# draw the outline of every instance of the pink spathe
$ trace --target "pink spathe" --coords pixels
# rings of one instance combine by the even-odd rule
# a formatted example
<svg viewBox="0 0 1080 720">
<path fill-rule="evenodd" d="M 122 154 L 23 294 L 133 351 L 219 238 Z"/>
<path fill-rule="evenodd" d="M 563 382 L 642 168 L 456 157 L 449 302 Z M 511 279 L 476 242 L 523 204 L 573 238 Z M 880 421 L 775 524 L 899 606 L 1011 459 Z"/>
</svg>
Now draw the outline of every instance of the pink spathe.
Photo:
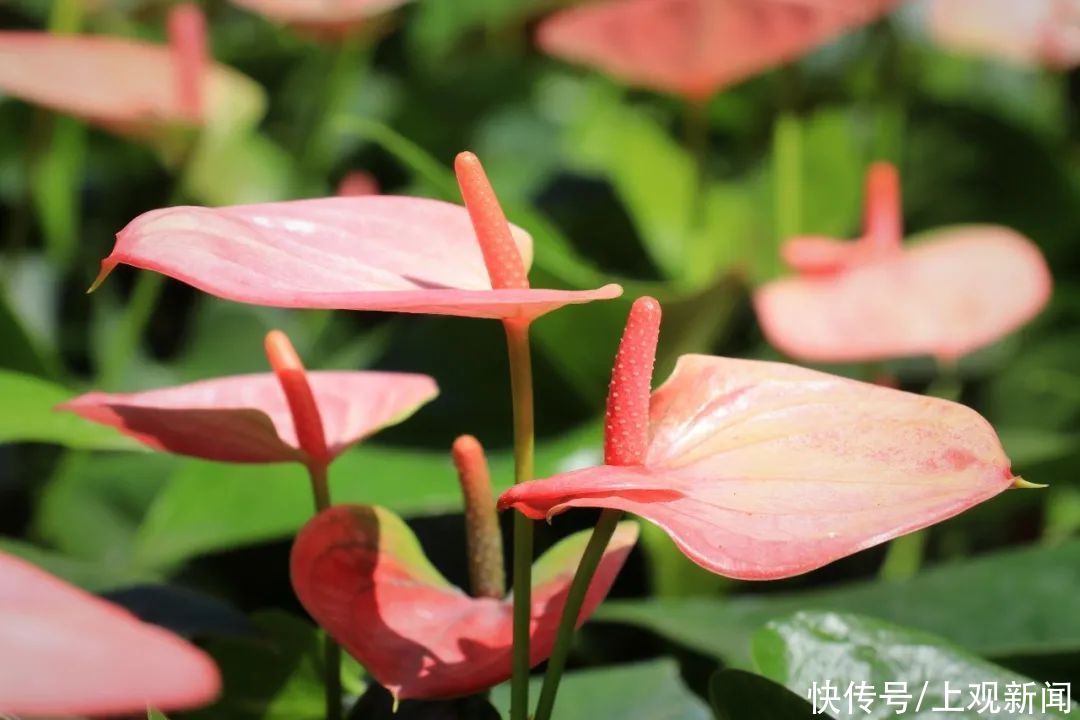
<svg viewBox="0 0 1080 720">
<path fill-rule="evenodd" d="M 963 405 L 866 384 L 780 363 L 692 355 L 681 357 L 671 378 L 653 394 L 650 413 L 650 440 L 645 463 L 635 466 L 599 466 L 514 486 L 500 497 L 499 508 L 515 508 L 534 519 L 547 518 L 574 507 L 609 508 L 635 513 L 664 529 L 688 557 L 709 570 L 733 578 L 759 580 L 783 578 L 807 572 L 865 548 L 946 519 L 1007 489 L 1013 482 L 1010 464 L 992 427 L 976 413 Z"/>
<path fill-rule="evenodd" d="M 134 393 L 88 393 L 59 406 L 95 422 L 110 425 L 154 449 L 213 460 L 244 463 L 292 461 L 305 462 L 309 459 L 300 446 L 286 397 L 278 379 L 272 372 L 207 380 L 181 386 Z M 433 378 L 424 375 L 384 372 L 315 371 L 307 374 L 325 433 L 328 461 L 356 442 L 386 426 L 400 422 L 439 393 Z"/>
<path fill-rule="evenodd" d="M 929 6 L 928 25 L 931 36 L 942 47 L 961 53 L 990 57 L 1021 64 L 1067 70 L 1080 64 L 1080 0 L 933 0 Z"/>
<path fill-rule="evenodd" d="M 868 174 L 866 232 L 859 241 L 849 242 L 817 237 L 791 239 L 784 244 L 781 255 L 797 274 L 765 284 L 755 292 L 754 303 L 759 321 L 769 342 L 794 358 L 820 362 L 859 362 L 928 354 L 948 363 L 998 340 L 1033 319 L 1049 301 L 1053 280 L 1038 246 L 1011 229 L 995 226 L 960 226 L 933 231 L 903 245 L 899 185 L 894 168 L 879 163 Z"/>
<path fill-rule="evenodd" d="M 462 206 L 431 199 L 391 196 L 316 199 L 219 208 L 178 207 L 155 210 L 139 216 L 118 234 L 115 249 L 102 263 L 102 277 L 120 263 L 163 273 L 224 299 L 271 306 L 425 313 L 487 318 L 531 320 L 564 305 L 618 297 L 622 290 L 617 284 L 586 291 L 531 289 L 493 289 L 468 213 Z M 514 227 L 512 235 L 526 268 L 532 261 L 532 240 L 526 232 Z"/>
<path fill-rule="evenodd" d="M 159 627 L 144 623 L 123 609 L 83 591 L 18 558 L 0 553 L 0 690 L 0 714 L 33 717 L 65 715 L 104 716 L 145 714 L 148 706 L 167 711 L 195 708 L 211 701 L 220 693 L 221 680 L 214 662 L 199 649 Z"/>
<path fill-rule="evenodd" d="M 675 94 L 701 102 L 723 88 L 800 57 L 844 33 L 880 17 L 898 4 L 898 0 L 653 0 L 599 0 L 557 12 L 543 21 L 538 32 L 538 43 L 545 52 L 568 61 L 589 66 L 629 84 Z"/>
<path fill-rule="evenodd" d="M 513 637 L 513 598 L 473 598 L 447 582 L 424 556 L 418 542 L 403 521 L 380 507 L 337 506 L 318 514 L 298 535 L 291 554 L 291 580 L 298 597 L 319 624 L 367 669 L 374 679 L 400 699 L 457 697 L 483 691 L 510 678 Z M 587 539 L 579 534 L 560 543 L 539 559 L 533 569 L 530 661 L 534 666 L 550 655 L 567 592 Z M 578 623 L 583 622 L 605 597 L 638 536 L 633 522 L 620 525 L 590 586 Z"/>
</svg>

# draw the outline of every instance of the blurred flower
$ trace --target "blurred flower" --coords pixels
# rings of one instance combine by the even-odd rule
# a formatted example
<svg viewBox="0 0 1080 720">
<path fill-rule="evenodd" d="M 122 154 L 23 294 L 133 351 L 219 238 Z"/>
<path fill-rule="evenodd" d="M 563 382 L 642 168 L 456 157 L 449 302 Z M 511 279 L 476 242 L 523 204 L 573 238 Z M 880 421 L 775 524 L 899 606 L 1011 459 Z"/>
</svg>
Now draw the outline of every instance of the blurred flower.
<svg viewBox="0 0 1080 720">
<path fill-rule="evenodd" d="M 410 1 L 408 0 L 232 0 L 233 4 L 263 15 L 271 20 L 326 37 L 333 37 L 347 34 L 355 30 L 370 18 L 390 11 Z"/>
<path fill-rule="evenodd" d="M 861 383 L 789 365 L 697 355 L 681 356 L 671 377 L 649 398 L 651 359 L 642 357 L 643 350 L 656 351 L 649 310 L 634 306 L 643 317 L 630 317 L 613 374 L 605 430 L 605 464 L 514 486 L 500 497 L 499 509 L 515 508 L 533 519 L 548 518 L 574 507 L 606 508 L 634 513 L 661 527 L 690 559 L 714 573 L 741 579 L 776 579 L 804 573 L 870 546 L 946 519 L 1008 488 L 1014 481 L 1008 460 L 992 427 L 973 410 L 958 404 Z"/>
<path fill-rule="evenodd" d="M 0 32 L 0 91 L 66 114 L 73 115 L 117 133 L 152 140 L 184 127 L 199 126 L 241 96 L 248 99 L 250 80 L 228 67 L 209 61 L 205 21 L 198 7 L 185 3 L 171 9 L 168 22 L 169 42 L 167 46 L 114 37 L 57 35 L 42 32 L 14 31 Z"/>
<path fill-rule="evenodd" d="M 618 297 L 622 293 L 618 284 L 585 291 L 530 289 L 524 273 L 532 258 L 532 238 L 524 231 L 513 227 L 510 238 L 496 237 L 496 223 L 478 223 L 475 231 L 465 208 L 433 199 L 394 196 L 328 198 L 216 208 L 177 207 L 154 210 L 136 218 L 118 234 L 114 250 L 103 262 L 99 283 L 120 263 L 160 272 L 227 300 L 272 306 L 406 312 L 490 318 L 526 322 L 565 305 Z M 482 214 L 502 213 L 476 157 L 466 152 L 460 160 L 463 193 L 472 210 Z M 494 272 L 489 273 L 484 254 L 493 252 Z M 515 276 L 509 285 L 499 274 Z"/>
<path fill-rule="evenodd" d="M 485 690 L 510 678 L 512 662 L 512 598 L 470 597 L 448 582 L 429 562 L 412 532 L 400 518 L 383 508 L 344 504 L 320 513 L 300 531 L 291 554 L 292 585 L 305 608 L 333 638 L 351 653 L 376 680 L 399 699 L 456 697 Z M 587 534 L 577 534 L 559 543 L 535 562 L 532 573 L 530 661 L 535 666 L 549 655 L 571 581 L 587 541 Z M 625 522 L 618 529 L 591 584 L 578 622 L 589 616 L 606 595 L 637 538 L 637 525 Z"/>
<path fill-rule="evenodd" d="M 338 185 L 336 195 L 340 197 L 358 197 L 372 195 L 378 195 L 380 191 L 378 183 L 374 176 L 369 173 L 362 171 L 355 171 L 347 174 L 342 178 Z"/>
<path fill-rule="evenodd" d="M 1050 297 L 1052 282 L 1048 267 L 1037 246 L 1013 230 L 995 226 L 964 226 L 929 232 L 907 246 L 903 246 L 899 181 L 894 167 L 878 163 L 868 172 L 866 229 L 863 238 L 851 243 L 825 238 L 794 238 L 785 244 L 782 255 L 797 275 L 765 284 L 755 294 L 755 309 L 767 339 L 782 351 L 801 360 L 828 362 L 868 361 L 924 354 L 949 362 L 997 340 L 1029 321 L 1044 307 Z"/>
<path fill-rule="evenodd" d="M 795 60 L 827 42 L 890 11 L 900 0 L 677 0 L 602 0 L 558 12 L 542 22 L 538 35 L 539 45 L 548 53 L 571 62 L 588 65 L 632 85 L 673 93 L 694 101 L 703 101 L 721 89 L 742 81 L 771 68 Z"/>
<path fill-rule="evenodd" d="M 931 0 L 928 17 L 928 28 L 935 41 L 945 48 L 959 52 L 996 58 L 1027 65 L 1043 66 L 1064 70 L 1080 65 L 1080 0 Z"/>
<path fill-rule="evenodd" d="M 222 682 L 213 661 L 199 649 L 159 627 L 144 623 L 123 609 L 72 586 L 20 559 L 0 553 L 0 691 L 0 714 L 17 716 L 90 715 L 144 715 L 148 706 L 170 711 L 192 708 L 211 702 L 219 694 Z"/>
<path fill-rule="evenodd" d="M 351 445 L 385 427 L 402 421 L 438 394 L 434 379 L 418 374 L 360 371 L 304 371 L 283 335 L 271 333 L 268 343 L 276 373 L 254 374 L 206 380 L 185 385 L 134 393 L 88 393 L 59 406 L 94 422 L 109 425 L 155 449 L 217 461 L 248 463 L 293 461 L 325 466 Z M 313 407 L 303 407 L 308 396 Z"/>
</svg>

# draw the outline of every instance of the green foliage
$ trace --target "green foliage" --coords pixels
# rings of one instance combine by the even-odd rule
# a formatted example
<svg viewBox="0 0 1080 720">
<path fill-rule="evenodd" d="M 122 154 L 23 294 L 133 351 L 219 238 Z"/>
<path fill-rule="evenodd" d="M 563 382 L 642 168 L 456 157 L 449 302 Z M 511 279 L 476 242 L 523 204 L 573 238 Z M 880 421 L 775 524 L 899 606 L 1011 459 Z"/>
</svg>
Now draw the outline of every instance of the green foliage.
<svg viewBox="0 0 1080 720">
<path fill-rule="evenodd" d="M 323 680 L 326 671 L 322 650 L 324 635 L 308 622 L 283 612 L 274 610 L 256 613 L 252 618 L 257 630 L 256 636 L 216 639 L 208 644 L 208 649 L 221 669 L 225 691 L 221 700 L 205 709 L 191 714 L 193 718 L 209 719 L 226 717 L 241 720 L 322 720 L 325 716 Z M 347 696 L 355 697 L 362 693 L 365 687 L 362 668 L 346 655 L 346 661 L 341 669 L 342 687 Z"/>
<path fill-rule="evenodd" d="M 937 718 L 946 713 L 953 718 L 1025 718 L 1034 714 L 1029 707 L 1009 709 L 1006 704 L 1009 684 L 1027 685 L 1034 693 L 1034 713 L 1043 718 L 1067 717 L 1071 710 L 1042 709 L 1041 695 L 1044 685 L 958 649 L 934 636 L 876 620 L 848 614 L 803 612 L 786 619 L 771 622 L 754 636 L 754 661 L 763 675 L 804 696 L 815 686 L 830 683 L 843 694 L 851 683 L 864 683 L 876 689 L 878 699 L 867 706 L 871 711 L 867 714 L 856 701 L 853 711 L 847 710 L 844 698 L 837 705 L 841 717 L 855 716 L 873 718 L 896 717 L 897 708 L 880 699 L 887 682 L 903 682 L 913 696 L 904 716 L 916 718 Z M 968 709 L 973 700 L 969 687 L 989 683 L 997 688 L 998 711 L 980 710 L 981 702 Z M 953 710 L 934 711 L 945 706 Z"/>
<path fill-rule="evenodd" d="M 699 598 L 609 602 L 597 612 L 598 619 L 637 624 L 681 644 L 738 666 L 748 666 L 751 633 L 765 622 L 803 609 L 844 611 L 868 615 L 938 634 L 971 650 L 993 657 L 1014 655 L 1080 651 L 1080 614 L 1069 611 L 1080 599 L 1080 578 L 1074 570 L 1080 565 L 1080 541 L 1073 540 L 1058 547 L 1016 550 L 938 566 L 910 579 L 896 583 L 862 582 L 830 589 L 792 593 L 718 599 Z M 1053 619 L 1048 618 L 1046 608 L 1055 608 Z"/>
<path fill-rule="evenodd" d="M 629 720 L 704 720 L 709 717 L 709 712 L 704 702 L 686 689 L 679 675 L 678 665 L 670 660 L 657 660 L 648 662 L 614 666 L 609 668 L 568 673 L 561 683 L 555 714 L 561 720 L 593 720 L 598 717 L 610 717 Z M 493 704 L 505 714 L 509 704 L 509 687 L 505 685 L 495 688 L 492 694 Z M 534 680 L 532 691 L 534 696 L 539 690 L 539 683 Z"/>
</svg>

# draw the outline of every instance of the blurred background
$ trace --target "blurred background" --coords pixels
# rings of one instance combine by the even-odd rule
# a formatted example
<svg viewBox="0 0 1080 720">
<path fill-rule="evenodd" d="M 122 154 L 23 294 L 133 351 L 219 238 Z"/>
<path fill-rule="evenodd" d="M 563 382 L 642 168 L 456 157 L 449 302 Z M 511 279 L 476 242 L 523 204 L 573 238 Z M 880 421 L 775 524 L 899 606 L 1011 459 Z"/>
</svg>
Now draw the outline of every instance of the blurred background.
<svg viewBox="0 0 1080 720">
<path fill-rule="evenodd" d="M 267 371 L 261 339 L 271 327 L 288 331 L 309 368 L 373 368 L 430 373 L 442 394 L 408 421 L 351 451 L 331 469 L 336 500 L 384 504 L 409 519 L 436 565 L 460 585 L 466 580 L 460 500 L 447 450 L 456 435 L 472 432 L 489 448 L 498 485 L 511 482 L 509 381 L 502 330 L 496 323 L 453 318 L 276 310 L 222 302 L 171 281 L 121 267 L 94 295 L 85 294 L 120 228 L 143 211 L 178 203 L 216 205 L 331 195 L 354 172 L 384 192 L 459 200 L 449 165 L 463 148 L 479 154 L 510 217 L 536 239 L 533 286 L 574 288 L 621 282 L 624 300 L 568 308 L 539 320 L 534 333 L 539 475 L 599 460 L 600 423 L 611 360 L 630 299 L 649 292 L 666 305 L 658 379 L 686 352 L 782 360 L 763 338 L 749 300 L 752 288 L 783 273 L 777 246 L 785 230 L 849 238 L 861 232 L 864 170 L 874 160 L 891 160 L 901 169 L 907 233 L 966 222 L 1007 224 L 1037 242 L 1052 269 L 1056 289 L 1049 307 L 1024 329 L 962 360 L 946 391 L 984 414 L 1000 432 L 1018 475 L 1051 487 L 1039 492 L 1011 492 L 925 534 L 925 566 L 1011 550 L 1056 552 L 1080 530 L 1080 161 L 1080 75 L 1073 71 L 956 52 L 932 41 L 925 2 L 901 3 L 897 11 L 804 57 L 716 93 L 696 126 L 681 102 L 545 56 L 533 40 L 538 20 L 569 3 L 561 0 L 419 0 L 367 19 L 348 36 L 292 27 L 226 1 L 203 2 L 214 57 L 254 81 L 217 112 L 187 155 L 119 136 L 0 94 L 0 546 L 212 643 L 220 657 L 247 651 L 227 640 L 284 613 L 302 623 L 287 577 L 288 540 L 310 513 L 307 481 L 297 466 L 231 466 L 138 451 L 112 431 L 50 412 L 55 404 L 85 389 L 131 391 L 238 373 Z M 886 548 L 870 550 L 795 580 L 762 585 L 729 582 L 697 571 L 658 534 L 648 531 L 615 588 L 611 621 L 589 624 L 573 666 L 675 655 L 687 685 L 698 692 L 725 651 L 693 637 L 709 631 L 665 626 L 638 598 L 670 602 L 664 618 L 724 606 L 727 597 L 811 591 L 851 582 L 878 583 Z M 74 30 L 164 42 L 167 3 L 148 0 L 8 0 L 0 5 L 0 28 Z M 1026 591 L 1044 577 L 1072 606 L 1043 609 L 1043 636 L 1066 638 L 1051 651 L 988 653 L 1008 666 L 1049 679 L 1080 680 L 1077 578 L 1035 574 L 1019 578 L 990 564 L 981 573 L 982 590 L 1024 605 Z M 942 379 L 931 358 L 911 358 L 883 365 L 905 390 L 939 392 Z M 267 709 L 284 684 L 210 717 L 317 717 L 321 694 L 276 716 Z M 538 527 L 540 548 L 594 521 L 583 511 Z M 798 187 L 800 212 L 778 213 L 778 187 Z M 883 368 L 845 364 L 823 369 L 868 380 Z M 973 644 L 994 627 L 964 629 Z M 696 201 L 704 204 L 703 222 L 691 222 Z M 1047 556 L 1046 567 L 1060 570 L 1061 556 Z"/>
</svg>

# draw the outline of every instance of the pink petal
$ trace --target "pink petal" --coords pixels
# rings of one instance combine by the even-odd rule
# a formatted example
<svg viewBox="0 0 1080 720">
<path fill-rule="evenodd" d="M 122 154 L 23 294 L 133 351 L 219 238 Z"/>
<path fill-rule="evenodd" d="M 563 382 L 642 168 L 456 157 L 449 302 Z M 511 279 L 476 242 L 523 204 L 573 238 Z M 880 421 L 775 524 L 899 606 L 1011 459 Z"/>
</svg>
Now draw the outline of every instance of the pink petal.
<svg viewBox="0 0 1080 720">
<path fill-rule="evenodd" d="M 510 599 L 472 598 L 450 585 L 426 559 L 414 535 L 401 520 L 384 509 L 360 506 L 336 506 L 315 517 L 300 533 L 292 550 L 291 571 L 293 585 L 302 603 L 324 629 L 357 658 L 378 682 L 400 698 L 441 698 L 470 694 L 498 684 L 511 676 L 512 606 Z M 538 664 L 550 654 L 566 595 L 587 538 L 580 534 L 551 549 L 533 568 L 531 664 Z M 578 622 L 582 622 L 605 597 L 636 539 L 637 527 L 629 522 L 620 527 L 607 550 L 588 593 Z"/>
<path fill-rule="evenodd" d="M 798 359 L 827 362 L 864 361 L 925 354 L 952 360 L 998 340 L 1033 318 L 1047 304 L 1051 291 L 1052 280 L 1044 258 L 1033 243 L 1007 228 L 984 226 L 939 231 L 909 246 L 903 253 L 824 278 L 792 277 L 769 283 L 759 289 L 754 297 L 758 318 L 769 341 L 779 349 Z"/>
<path fill-rule="evenodd" d="M 963 53 L 992 57 L 1027 65 L 1042 65 L 1064 70 L 1080 65 L 1080 4 L 1071 0 L 934 0 L 929 9 L 929 29 L 936 42 L 946 48 Z"/>
<path fill-rule="evenodd" d="M 286 398 L 276 377 L 271 373 L 208 380 L 181 386 L 130 394 L 88 393 L 60 406 L 87 419 L 116 428 L 155 449 L 214 460 L 232 462 L 258 462 L 303 461 Z M 308 376 L 320 410 L 330 456 L 338 455 L 354 443 L 384 427 L 400 421 L 434 397 L 439 393 L 434 380 L 427 376 L 398 372 L 309 372 Z"/>
<path fill-rule="evenodd" d="M 145 713 L 150 706 L 166 710 L 192 708 L 211 702 L 220 692 L 220 676 L 212 660 L 198 649 L 163 629 L 144 623 L 126 611 L 74 587 L 17 558 L 0 554 L 0 705 L 0 714 L 21 716 L 76 715 L 122 715 Z"/>
<path fill-rule="evenodd" d="M 847 31 L 871 21 L 890 10 L 899 0 L 747 0 L 602 0 L 556 13 L 541 24 L 537 41 L 546 52 L 569 61 L 591 66 L 631 84 L 699 99 L 707 98 L 722 88 L 798 58 Z"/>
<path fill-rule="evenodd" d="M 781 245 L 781 256 L 786 264 L 801 275 L 828 275 L 841 271 L 859 260 L 865 253 L 859 243 L 838 240 L 826 237 L 812 236 L 790 238 Z"/>
<path fill-rule="evenodd" d="M 532 517 L 550 516 L 572 507 L 614 508 L 640 515 L 667 531 L 688 557 L 713 572 L 740 579 L 776 579 L 806 572 L 868 547 L 948 518 L 1006 489 L 1013 482 L 1008 461 L 991 426 L 975 412 L 959 404 L 852 381 L 789 365 L 703 356 L 683 356 L 671 378 L 652 395 L 651 440 L 646 464 L 638 467 L 600 466 L 514 486 L 499 499 L 500 508 L 513 507 Z"/>
<path fill-rule="evenodd" d="M 168 46 L 108 37 L 54 35 L 41 32 L 0 32 L 0 91 L 33 103 L 104 126 L 119 132 L 145 135 L 159 126 L 190 121 L 177 88 L 177 77 L 172 54 Z M 204 108 L 209 109 L 228 100 L 234 85 L 249 82 L 235 70 L 213 63 L 203 85 L 208 95 Z"/>
<path fill-rule="evenodd" d="M 263 15 L 277 22 L 298 25 L 310 28 L 340 28 L 356 26 L 366 19 L 389 11 L 407 3 L 407 0 L 232 0 L 233 4 Z"/>
<path fill-rule="evenodd" d="M 121 262 L 166 274 L 206 292 L 234 301 L 274 306 L 388 311 L 452 315 L 469 317 L 533 319 L 564 305 L 618 297 L 622 289 L 614 284 L 590 291 L 536 290 L 493 290 L 466 209 L 438 200 L 390 196 L 371 196 L 354 198 L 329 198 L 220 208 L 178 207 L 152 211 L 139 216 L 118 234 L 115 250 L 103 263 L 103 275 Z M 515 238 L 526 266 L 532 262 L 532 240 L 526 232 L 514 227 Z"/>
</svg>

